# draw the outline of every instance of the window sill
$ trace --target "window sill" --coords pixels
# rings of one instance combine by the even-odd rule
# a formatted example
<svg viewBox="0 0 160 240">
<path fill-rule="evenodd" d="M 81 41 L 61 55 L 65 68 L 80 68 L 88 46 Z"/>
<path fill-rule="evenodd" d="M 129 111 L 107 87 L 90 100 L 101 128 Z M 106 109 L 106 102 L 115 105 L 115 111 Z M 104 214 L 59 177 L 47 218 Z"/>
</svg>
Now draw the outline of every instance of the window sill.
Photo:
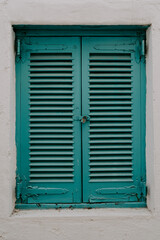
<svg viewBox="0 0 160 240">
<path fill-rule="evenodd" d="M 140 218 L 147 217 L 151 217 L 152 213 L 146 208 L 119 208 L 115 209 L 111 208 L 102 208 L 100 209 L 59 209 L 35 210 L 15 210 L 11 216 L 13 218 L 59 218 L 57 219 L 66 218 L 86 218 L 84 219 L 104 218 L 108 219 L 109 218 L 115 218 L 119 217 L 124 218 L 135 218 L 139 217 Z"/>
</svg>

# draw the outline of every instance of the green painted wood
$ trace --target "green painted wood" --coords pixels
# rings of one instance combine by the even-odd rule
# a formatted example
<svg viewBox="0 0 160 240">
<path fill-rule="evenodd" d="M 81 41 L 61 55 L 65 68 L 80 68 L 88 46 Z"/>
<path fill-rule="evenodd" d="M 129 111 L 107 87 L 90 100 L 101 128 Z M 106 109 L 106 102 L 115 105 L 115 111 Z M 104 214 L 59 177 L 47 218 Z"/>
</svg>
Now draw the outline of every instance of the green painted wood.
<svg viewBox="0 0 160 240">
<path fill-rule="evenodd" d="M 113 38 L 107 37 L 83 37 L 82 43 L 82 115 L 89 116 L 89 120 L 82 125 L 83 147 L 83 202 L 89 203 L 104 202 L 143 202 L 145 199 L 144 184 L 144 161 L 141 152 L 144 146 L 144 131 L 145 127 L 141 121 L 141 110 L 144 115 L 144 102 L 145 94 L 141 88 L 141 83 L 144 88 L 143 78 L 141 74 L 141 70 L 140 58 L 141 54 L 140 50 L 140 40 L 133 38 L 117 37 Z M 109 84 L 112 78 L 112 85 Z"/>
<path fill-rule="evenodd" d="M 17 64 L 17 71 L 19 72 L 17 84 L 18 97 L 17 124 L 21 126 L 18 135 L 18 143 L 20 139 L 20 145 L 17 146 L 20 150 L 18 171 L 21 184 L 21 194 L 19 197 L 22 203 L 79 203 L 81 200 L 81 141 L 81 126 L 80 121 L 74 121 L 73 116 L 81 116 L 81 105 L 79 87 L 80 89 L 80 40 L 78 37 L 72 38 L 58 38 L 25 38 L 22 42 L 21 46 L 23 53 L 22 58 Z M 19 93 L 21 93 L 21 97 L 19 100 Z"/>
<path fill-rule="evenodd" d="M 56 36 L 85 36 L 125 36 L 130 37 L 142 35 L 144 39 L 145 37 L 145 32 L 149 25 L 134 25 L 130 26 L 124 25 L 114 25 L 116 26 L 110 25 L 89 25 L 71 26 L 67 26 L 61 25 L 63 26 L 57 25 L 59 26 L 49 25 L 14 25 L 13 28 L 16 33 L 16 35 L 20 37 L 33 36 L 38 36 L 36 37 L 43 36 L 49 36 L 47 37 Z"/>
<path fill-rule="evenodd" d="M 85 29 L 74 31 L 76 36 L 106 35 L 107 37 L 82 37 L 82 45 L 79 37 L 40 37 L 46 34 L 61 35 L 63 31 L 59 33 L 53 29 L 48 31 L 31 30 L 24 32 L 17 28 L 16 32 L 21 36 L 27 32 L 27 36 L 37 35 L 38 37 L 29 37 L 21 38 L 20 53 L 16 58 L 17 120 L 16 136 L 17 150 L 17 208 L 23 209 L 40 207 L 45 208 L 55 208 L 76 207 L 80 208 L 93 207 L 146 207 L 145 198 L 146 194 L 145 185 L 145 58 L 141 51 L 144 35 L 134 31 L 119 31 L 109 32 Z M 83 116 L 87 117 L 87 121 L 80 123 Z M 63 35 L 71 35 L 68 29 Z M 125 35 L 125 37 L 108 37 L 115 36 Z"/>
<path fill-rule="evenodd" d="M 62 209 L 66 208 L 71 209 L 77 208 L 81 209 L 81 208 L 85 209 L 100 208 L 146 208 L 146 203 L 144 202 L 118 202 L 112 203 L 114 202 L 110 202 L 106 203 L 89 203 L 71 204 L 16 204 L 16 209 L 20 209 L 24 210 L 31 209 Z"/>
</svg>

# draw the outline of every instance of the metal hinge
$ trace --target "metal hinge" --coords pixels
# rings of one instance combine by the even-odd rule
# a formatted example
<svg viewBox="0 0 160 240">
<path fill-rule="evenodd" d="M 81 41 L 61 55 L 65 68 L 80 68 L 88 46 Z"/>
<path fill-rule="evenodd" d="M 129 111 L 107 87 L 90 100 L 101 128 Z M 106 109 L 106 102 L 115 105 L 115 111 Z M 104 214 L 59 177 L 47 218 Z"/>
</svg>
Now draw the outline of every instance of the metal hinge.
<svg viewBox="0 0 160 240">
<path fill-rule="evenodd" d="M 17 174 L 16 187 L 16 196 L 17 200 L 20 199 L 22 201 L 26 201 L 27 197 L 26 196 L 26 185 L 27 183 L 25 177 L 23 177 L 23 179 L 18 175 Z"/>
<path fill-rule="evenodd" d="M 17 177 L 16 191 L 16 198 L 19 199 L 21 198 L 22 190 L 22 179 L 18 176 Z"/>
<path fill-rule="evenodd" d="M 138 65 L 141 61 L 144 62 L 145 61 L 146 47 L 146 43 L 144 39 L 143 40 L 139 40 L 137 43 L 135 53 L 135 60 L 137 64 L 138 62 Z"/>
<path fill-rule="evenodd" d="M 146 46 L 145 40 L 142 40 L 141 47 L 141 56 L 145 56 L 145 46 L 146 48 L 145 44 Z"/>
<path fill-rule="evenodd" d="M 146 198 L 147 192 L 147 187 L 145 182 L 141 182 L 141 187 L 140 185 L 141 189 L 141 195 L 145 198 Z"/>
<path fill-rule="evenodd" d="M 147 41 L 143 40 L 141 42 L 141 48 L 140 59 L 141 61 L 145 61 L 146 49 L 146 42 Z"/>
<path fill-rule="evenodd" d="M 64 188 L 46 188 L 34 186 L 28 186 L 26 189 L 27 191 L 25 195 L 30 197 L 34 196 L 45 195 L 59 195 L 68 193 L 69 190 Z"/>
<path fill-rule="evenodd" d="M 21 55 L 21 43 L 20 39 L 17 39 L 17 50 L 16 48 L 17 51 L 16 53 L 18 57 L 19 56 Z"/>
<path fill-rule="evenodd" d="M 21 40 L 20 39 L 16 39 L 16 60 L 18 63 L 21 58 Z"/>
</svg>

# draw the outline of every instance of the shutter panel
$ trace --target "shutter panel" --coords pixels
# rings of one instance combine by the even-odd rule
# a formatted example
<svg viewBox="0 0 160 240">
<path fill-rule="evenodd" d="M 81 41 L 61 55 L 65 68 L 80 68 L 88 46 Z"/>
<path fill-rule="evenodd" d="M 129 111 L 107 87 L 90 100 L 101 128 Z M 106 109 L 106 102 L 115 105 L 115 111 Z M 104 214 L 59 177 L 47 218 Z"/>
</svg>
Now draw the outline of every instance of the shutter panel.
<svg viewBox="0 0 160 240">
<path fill-rule="evenodd" d="M 84 193 L 83 196 L 84 202 L 105 202 L 142 201 L 141 195 L 142 191 L 141 184 L 141 147 L 140 143 L 141 139 L 140 130 L 140 73 L 139 54 L 137 50 L 139 46 L 135 38 L 129 38 L 84 37 L 82 44 L 82 95 L 83 100 L 82 107 L 83 115 L 88 116 L 89 121 L 83 127 L 83 165 L 84 169 L 83 180 Z"/>
<path fill-rule="evenodd" d="M 36 38 L 25 38 L 22 45 L 23 51 L 21 71 L 21 89 L 22 93 L 21 98 L 21 155 L 23 188 L 22 195 L 23 202 L 34 203 L 72 203 L 80 202 L 81 196 L 81 157 L 80 122 L 75 120 L 75 116 L 80 116 L 80 62 L 79 58 L 80 54 L 80 42 L 79 38 L 64 38 L 58 37 L 50 38 L 42 37 Z"/>
</svg>

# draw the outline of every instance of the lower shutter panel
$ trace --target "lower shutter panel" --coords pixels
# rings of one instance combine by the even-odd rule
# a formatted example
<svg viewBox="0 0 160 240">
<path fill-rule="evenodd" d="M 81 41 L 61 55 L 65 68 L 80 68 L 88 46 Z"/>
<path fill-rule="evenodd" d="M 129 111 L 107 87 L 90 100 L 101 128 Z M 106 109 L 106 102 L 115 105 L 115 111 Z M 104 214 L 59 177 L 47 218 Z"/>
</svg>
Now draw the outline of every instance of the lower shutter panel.
<svg viewBox="0 0 160 240">
<path fill-rule="evenodd" d="M 81 193 L 80 190 L 80 174 L 77 163 L 80 156 L 80 152 L 78 144 L 75 143 L 75 133 L 80 143 L 80 123 L 75 121 L 73 117 L 75 114 L 79 115 L 80 107 L 79 95 L 75 96 L 74 92 L 79 86 L 79 69 L 75 72 L 75 64 L 77 67 L 78 59 L 75 60 L 76 51 L 79 55 L 79 39 L 77 38 L 69 44 L 69 38 L 67 43 L 66 41 L 66 51 L 56 51 L 38 52 L 31 52 L 29 59 L 29 129 L 29 168 L 28 185 L 26 188 L 27 201 L 31 203 L 54 203 L 79 202 Z M 73 51 L 72 44 L 77 44 L 77 50 Z M 60 41 L 65 41 L 61 37 Z M 53 41 L 56 41 L 56 37 Z"/>
<path fill-rule="evenodd" d="M 133 53 L 125 48 L 125 43 L 122 51 L 113 50 L 115 46 L 110 41 L 106 46 L 104 38 L 94 40 L 86 37 L 83 42 L 83 71 L 88 74 L 88 89 L 86 81 L 83 81 L 83 89 L 88 97 L 88 107 L 89 111 L 83 113 L 89 115 L 88 128 L 88 133 L 83 137 L 89 141 L 86 144 L 89 150 L 84 156 L 84 160 L 83 164 L 84 168 L 84 201 L 88 202 L 105 202 L 140 201 L 141 195 L 139 161 L 140 163 L 139 125 L 140 109 L 138 105 L 140 83 L 139 75 L 135 73 L 135 62 Z M 135 111 L 139 112 L 135 119 Z M 135 74 L 138 79 L 133 78 Z M 138 92 L 134 96 L 134 91 Z"/>
</svg>

